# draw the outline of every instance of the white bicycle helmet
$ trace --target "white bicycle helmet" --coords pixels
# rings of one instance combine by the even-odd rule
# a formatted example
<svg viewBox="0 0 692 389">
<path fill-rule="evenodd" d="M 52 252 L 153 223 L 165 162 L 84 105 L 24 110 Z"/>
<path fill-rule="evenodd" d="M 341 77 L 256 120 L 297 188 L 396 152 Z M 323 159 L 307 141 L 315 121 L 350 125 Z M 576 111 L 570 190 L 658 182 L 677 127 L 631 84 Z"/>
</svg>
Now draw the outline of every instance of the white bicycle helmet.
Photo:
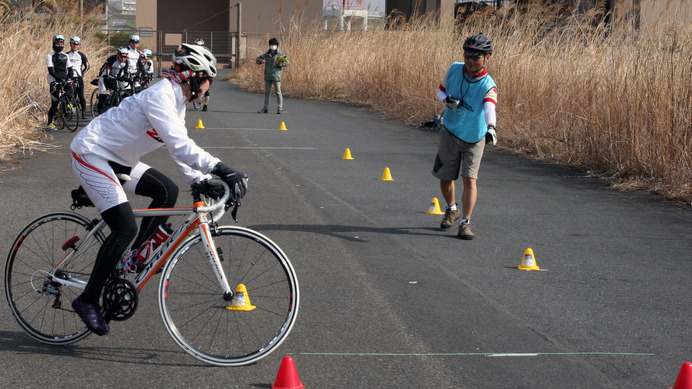
<svg viewBox="0 0 692 389">
<path fill-rule="evenodd" d="M 198 39 L 194 41 L 196 45 L 204 46 L 204 42 L 205 43 L 203 39 Z"/>
<path fill-rule="evenodd" d="M 140 40 L 140 36 L 135 34 L 133 34 L 129 36 L 129 40 L 132 41 L 133 41 L 138 43 Z"/>
<path fill-rule="evenodd" d="M 70 39 L 70 43 L 79 44 L 81 44 L 81 40 L 80 37 L 76 36 L 75 36 Z"/>
<path fill-rule="evenodd" d="M 179 51 L 177 51 L 173 56 L 173 61 L 178 67 L 179 65 L 181 71 L 189 69 L 198 73 L 203 73 L 210 78 L 214 78 L 217 74 L 217 61 L 215 56 L 207 49 L 201 46 L 183 43 Z"/>
<path fill-rule="evenodd" d="M 152 51 L 149 49 L 145 49 L 144 52 L 145 57 L 149 58 L 150 57 L 152 56 Z"/>
<path fill-rule="evenodd" d="M 117 49 L 117 53 L 122 54 L 120 55 L 128 56 L 129 52 L 130 51 L 126 48 L 122 46 Z"/>
<path fill-rule="evenodd" d="M 52 41 L 55 42 L 64 42 L 65 40 L 64 36 L 59 34 L 54 36 L 53 35 Z"/>
</svg>

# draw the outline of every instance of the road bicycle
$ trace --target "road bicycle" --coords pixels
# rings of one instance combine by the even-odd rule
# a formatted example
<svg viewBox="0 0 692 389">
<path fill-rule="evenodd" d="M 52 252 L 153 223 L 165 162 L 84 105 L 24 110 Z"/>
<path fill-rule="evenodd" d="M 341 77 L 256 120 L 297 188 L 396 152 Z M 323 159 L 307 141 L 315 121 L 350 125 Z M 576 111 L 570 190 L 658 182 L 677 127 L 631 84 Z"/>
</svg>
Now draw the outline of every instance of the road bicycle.
<svg viewBox="0 0 692 389">
<path fill-rule="evenodd" d="M 39 103 L 27 92 L 25 96 L 26 101 L 27 109 L 30 115 L 37 121 L 43 124 L 45 124 L 47 120 L 47 112 L 43 106 Z"/>
<path fill-rule="evenodd" d="M 23 95 L 18 102 L 17 109 L 25 109 L 31 115 L 33 119 L 42 124 L 45 124 L 47 121 L 47 112 L 43 105 L 36 100 L 31 95 L 24 86 L 20 86 L 20 90 L 22 95 Z M 27 82 L 28 85 L 32 85 L 31 84 Z"/>
<path fill-rule="evenodd" d="M 123 88 L 119 81 L 115 87 L 115 90 L 109 94 L 105 108 L 107 109 L 114 106 L 117 106 L 124 98 L 132 95 L 132 89 L 134 93 L 138 93 L 148 88 L 151 78 L 147 77 L 140 78 L 138 77 L 133 80 L 120 77 L 120 81 L 125 83 L 130 86 Z M 93 118 L 97 117 L 99 115 L 98 108 L 98 102 L 99 90 L 95 89 L 92 93 L 90 99 L 90 113 Z M 95 79 L 92 83 L 92 85 L 98 85 L 98 79 Z"/>
<path fill-rule="evenodd" d="M 186 219 L 150 256 L 141 272 L 135 271 L 127 256 L 120 263 L 103 290 L 101 300 L 106 321 L 122 321 L 132 316 L 138 305 L 138 293 L 163 266 L 157 293 L 160 315 L 169 334 L 184 351 L 201 361 L 217 366 L 239 366 L 256 362 L 273 351 L 284 341 L 294 325 L 299 307 L 299 286 L 293 267 L 281 248 L 265 236 L 251 229 L 238 226 L 219 226 L 217 222 L 231 206 L 234 220 L 239 206 L 231 201 L 228 185 L 218 179 L 192 185 L 193 207 L 176 208 L 134 209 L 135 217 L 185 215 Z M 76 342 L 91 334 L 71 306 L 71 302 L 84 290 L 98 251 L 106 237 L 106 223 L 101 219 L 89 219 L 75 212 L 48 212 L 30 222 L 16 238 L 8 255 L 4 273 L 5 293 L 12 315 L 24 331 L 33 338 L 44 343 L 61 345 Z M 82 201 L 74 201 L 73 210 L 87 204 Z"/>
<path fill-rule="evenodd" d="M 71 80 L 72 81 L 60 82 L 56 82 L 53 87 L 57 89 L 58 93 L 57 102 L 58 100 L 58 105 L 55 120 L 59 127 L 63 128 L 67 128 L 70 132 L 74 132 L 78 128 L 81 112 L 78 100 L 74 94 L 75 88 L 75 82 Z M 51 95 L 52 100 L 56 98 Z"/>
</svg>

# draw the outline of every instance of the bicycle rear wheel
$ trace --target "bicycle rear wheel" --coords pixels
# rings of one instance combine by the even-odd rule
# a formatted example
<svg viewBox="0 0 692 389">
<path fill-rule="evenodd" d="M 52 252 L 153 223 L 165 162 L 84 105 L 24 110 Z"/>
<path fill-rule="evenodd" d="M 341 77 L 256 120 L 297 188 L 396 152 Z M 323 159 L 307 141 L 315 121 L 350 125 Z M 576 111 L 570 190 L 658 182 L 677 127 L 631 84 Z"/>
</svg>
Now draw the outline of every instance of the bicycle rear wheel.
<svg viewBox="0 0 692 389">
<path fill-rule="evenodd" d="M 8 255 L 4 275 L 4 286 L 6 298 L 13 317 L 27 334 L 39 341 L 51 344 L 66 344 L 77 342 L 91 333 L 71 307 L 71 301 L 83 292 L 80 288 L 66 286 L 54 281 L 58 278 L 73 281 L 79 280 L 87 281 L 91 273 L 96 255 L 105 239 L 104 234 L 99 230 L 89 242 L 79 242 L 78 251 L 51 276 L 51 273 L 66 256 L 74 251 L 74 247 L 65 247 L 77 237 L 82 241 L 86 235 L 91 222 L 86 218 L 73 212 L 56 212 L 43 215 L 29 223 L 16 238 Z"/>
<path fill-rule="evenodd" d="M 299 303 L 299 290 L 296 275 L 288 259 L 278 246 L 266 237 L 252 230 L 240 227 L 220 227 L 212 235 L 230 285 L 236 292 L 232 302 L 222 290 L 207 257 L 207 251 L 200 236 L 194 236 L 185 241 L 165 267 L 159 287 L 159 299 L 160 311 L 166 328 L 178 345 L 195 358 L 207 363 L 220 366 L 239 366 L 255 362 L 269 354 L 280 345 L 289 333 L 296 319 Z"/>
<path fill-rule="evenodd" d="M 203 102 L 201 101 L 193 100 L 192 103 L 194 109 L 196 110 L 200 110 L 202 108 L 203 104 Z"/>
</svg>

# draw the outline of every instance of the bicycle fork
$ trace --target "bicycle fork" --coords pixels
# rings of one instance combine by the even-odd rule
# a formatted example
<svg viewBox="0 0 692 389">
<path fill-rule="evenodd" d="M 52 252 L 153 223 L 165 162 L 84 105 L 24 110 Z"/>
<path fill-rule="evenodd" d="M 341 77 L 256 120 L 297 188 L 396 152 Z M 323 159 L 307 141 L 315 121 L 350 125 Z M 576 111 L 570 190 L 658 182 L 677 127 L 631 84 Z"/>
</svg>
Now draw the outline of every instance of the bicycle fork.
<svg viewBox="0 0 692 389">
<path fill-rule="evenodd" d="M 207 258 L 218 281 L 224 292 L 223 297 L 225 301 L 233 301 L 234 293 L 229 284 L 221 263 L 222 260 L 214 244 L 209 223 L 205 221 L 200 223 L 198 227 L 202 242 L 206 250 Z"/>
</svg>

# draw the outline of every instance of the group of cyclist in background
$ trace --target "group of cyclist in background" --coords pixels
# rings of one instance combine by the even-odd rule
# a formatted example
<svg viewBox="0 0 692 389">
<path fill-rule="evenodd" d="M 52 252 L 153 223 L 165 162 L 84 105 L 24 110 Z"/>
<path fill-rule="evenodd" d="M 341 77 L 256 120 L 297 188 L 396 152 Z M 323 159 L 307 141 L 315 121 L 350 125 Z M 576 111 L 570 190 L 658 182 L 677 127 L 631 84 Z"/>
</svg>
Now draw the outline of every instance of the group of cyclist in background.
<svg viewBox="0 0 692 389">
<path fill-rule="evenodd" d="M 110 56 L 100 68 L 97 78 L 92 81 L 92 85 L 98 86 L 98 96 L 97 109 L 91 111 L 99 115 L 112 106 L 117 104 L 113 99 L 109 99 L 113 91 L 120 89 L 131 95 L 145 89 L 153 78 L 154 72 L 154 64 L 151 58 L 153 53 L 149 49 L 139 50 L 140 37 L 133 33 L 129 38 L 129 45 L 125 47 L 119 47 L 114 55 Z M 55 35 L 52 39 L 52 46 L 53 50 L 46 58 L 46 64 L 48 72 L 48 82 L 50 86 L 51 103 L 47 119 L 47 130 L 51 131 L 58 129 L 53 122 L 58 108 L 59 93 L 63 90 L 74 95 L 81 108 L 81 119 L 87 119 L 86 112 L 86 99 L 84 95 L 84 78 L 91 67 L 86 55 L 79 50 L 81 45 L 81 38 L 77 36 L 70 38 L 70 51 L 64 54 L 65 40 L 64 35 Z M 203 46 L 205 41 L 199 39 L 194 43 Z M 203 110 L 207 110 L 206 104 L 209 98 L 207 93 Z"/>
</svg>

